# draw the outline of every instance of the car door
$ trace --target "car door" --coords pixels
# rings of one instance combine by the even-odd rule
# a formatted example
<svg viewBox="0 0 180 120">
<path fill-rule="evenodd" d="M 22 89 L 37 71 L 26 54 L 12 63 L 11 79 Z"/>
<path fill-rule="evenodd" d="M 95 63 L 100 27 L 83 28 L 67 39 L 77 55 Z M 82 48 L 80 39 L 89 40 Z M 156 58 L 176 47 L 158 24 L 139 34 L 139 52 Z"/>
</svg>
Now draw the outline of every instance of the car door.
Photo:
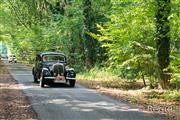
<svg viewBox="0 0 180 120">
<path fill-rule="evenodd" d="M 40 55 L 37 55 L 35 65 L 35 70 L 36 76 L 39 80 L 42 69 L 42 65 L 43 67 L 41 57 Z"/>
</svg>

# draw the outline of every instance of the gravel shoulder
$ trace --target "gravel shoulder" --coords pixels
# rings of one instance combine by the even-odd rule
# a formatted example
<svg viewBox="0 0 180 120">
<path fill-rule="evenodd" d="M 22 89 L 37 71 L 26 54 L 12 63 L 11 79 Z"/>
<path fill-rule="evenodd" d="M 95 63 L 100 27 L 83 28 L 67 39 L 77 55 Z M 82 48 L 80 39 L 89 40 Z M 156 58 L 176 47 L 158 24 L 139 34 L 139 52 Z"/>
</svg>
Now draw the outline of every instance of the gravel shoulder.
<svg viewBox="0 0 180 120">
<path fill-rule="evenodd" d="M 36 114 L 33 110 L 27 98 L 20 88 L 16 81 L 15 81 L 9 73 L 7 69 L 4 65 L 2 61 L 0 61 L 0 119 L 9 120 L 15 119 L 18 120 L 35 120 L 37 119 L 37 115 Z"/>
</svg>

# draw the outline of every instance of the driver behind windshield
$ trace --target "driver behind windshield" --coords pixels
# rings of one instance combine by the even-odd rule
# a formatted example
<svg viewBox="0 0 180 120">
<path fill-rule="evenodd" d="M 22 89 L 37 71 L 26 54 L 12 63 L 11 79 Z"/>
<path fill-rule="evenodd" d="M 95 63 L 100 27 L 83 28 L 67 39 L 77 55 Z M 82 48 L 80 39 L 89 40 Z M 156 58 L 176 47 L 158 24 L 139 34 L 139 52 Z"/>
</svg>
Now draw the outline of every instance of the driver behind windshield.
<svg viewBox="0 0 180 120">
<path fill-rule="evenodd" d="M 64 62 L 65 58 L 61 56 L 43 56 L 43 62 L 52 61 Z"/>
<path fill-rule="evenodd" d="M 43 56 L 43 62 L 44 62 L 48 61 L 48 57 L 47 56 Z"/>
</svg>

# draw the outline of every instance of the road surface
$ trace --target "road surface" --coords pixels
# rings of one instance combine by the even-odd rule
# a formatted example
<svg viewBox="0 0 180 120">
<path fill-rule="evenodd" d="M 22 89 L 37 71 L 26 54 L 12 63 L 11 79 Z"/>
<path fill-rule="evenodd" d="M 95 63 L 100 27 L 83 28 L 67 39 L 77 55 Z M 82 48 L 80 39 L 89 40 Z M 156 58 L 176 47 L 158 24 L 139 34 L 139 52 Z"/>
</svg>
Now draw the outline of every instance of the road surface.
<svg viewBox="0 0 180 120">
<path fill-rule="evenodd" d="M 28 67 L 24 65 L 17 63 L 18 64 L 13 64 L 5 63 L 14 79 L 18 81 L 19 85 L 24 92 L 25 94 L 28 98 L 32 107 L 35 111 L 37 113 L 38 117 L 39 120 L 165 120 L 165 119 L 159 116 L 154 116 L 154 115 L 141 112 L 138 108 L 134 107 L 131 106 L 125 103 L 118 101 L 115 100 L 107 96 L 99 94 L 94 90 L 88 89 L 78 85 L 77 84 L 75 88 L 71 88 L 64 84 L 57 84 L 53 87 L 49 88 L 40 88 L 38 84 L 33 83 L 33 78 L 31 72 L 31 68 Z"/>
</svg>

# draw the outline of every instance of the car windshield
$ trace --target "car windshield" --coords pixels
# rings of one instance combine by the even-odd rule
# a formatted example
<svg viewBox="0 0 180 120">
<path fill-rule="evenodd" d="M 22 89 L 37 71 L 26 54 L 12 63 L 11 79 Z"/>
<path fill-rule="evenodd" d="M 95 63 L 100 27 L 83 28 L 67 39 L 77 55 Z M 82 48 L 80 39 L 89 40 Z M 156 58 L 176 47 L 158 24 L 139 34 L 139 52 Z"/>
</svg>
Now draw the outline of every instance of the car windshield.
<svg viewBox="0 0 180 120">
<path fill-rule="evenodd" d="M 61 62 L 65 62 L 65 57 L 64 56 L 56 55 L 44 55 L 43 57 L 43 61 L 46 62 L 52 62 L 50 61 L 55 62 L 53 61 Z"/>
</svg>

